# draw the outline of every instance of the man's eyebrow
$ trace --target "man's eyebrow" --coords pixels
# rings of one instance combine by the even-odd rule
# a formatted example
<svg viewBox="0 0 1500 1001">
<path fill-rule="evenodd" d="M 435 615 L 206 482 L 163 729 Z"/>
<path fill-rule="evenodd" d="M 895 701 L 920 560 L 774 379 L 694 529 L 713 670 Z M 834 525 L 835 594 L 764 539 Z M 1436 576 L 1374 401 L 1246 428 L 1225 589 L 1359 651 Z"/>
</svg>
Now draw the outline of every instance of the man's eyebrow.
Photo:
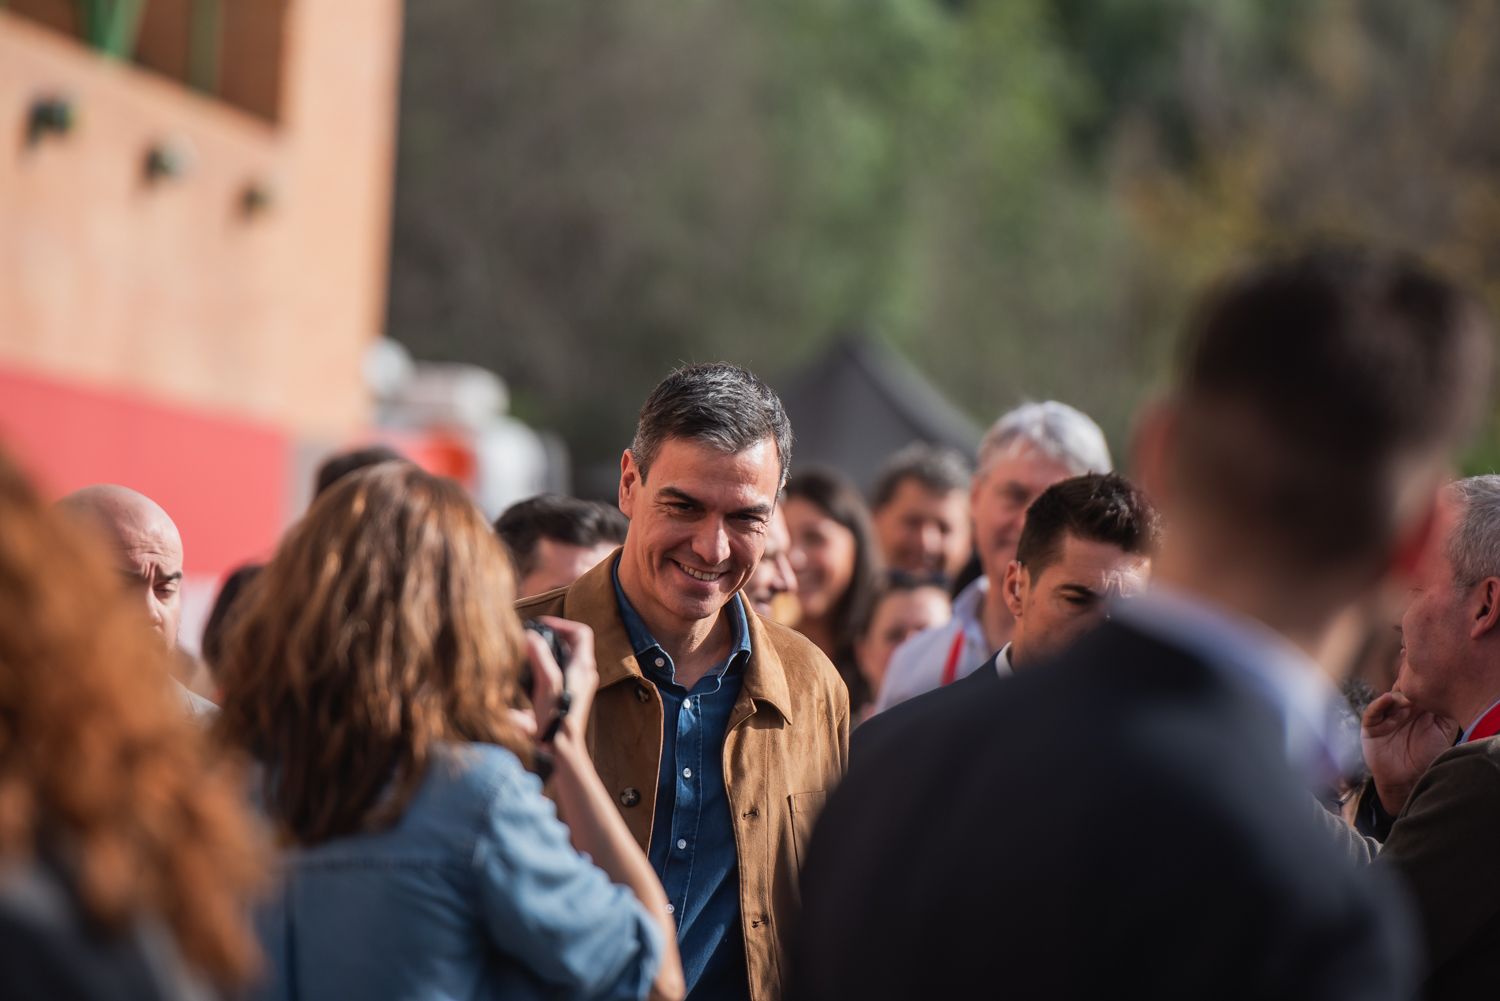
<svg viewBox="0 0 1500 1001">
<path fill-rule="evenodd" d="M 1059 586 L 1059 591 L 1072 593 L 1079 596 L 1094 597 L 1098 597 L 1098 592 L 1091 588 L 1081 584 L 1072 583 Z"/>
<path fill-rule="evenodd" d="M 159 583 L 164 583 L 177 582 L 183 579 L 184 575 L 182 571 L 178 571 L 160 578 Z"/>
<path fill-rule="evenodd" d="M 703 502 L 682 490 L 676 487 L 668 485 L 662 488 L 659 495 L 671 498 L 698 508 L 704 507 Z"/>
<path fill-rule="evenodd" d="M 757 517 L 768 518 L 772 512 L 773 508 L 771 504 L 766 503 L 762 503 L 739 509 L 732 513 L 737 516 L 753 516 Z"/>
</svg>

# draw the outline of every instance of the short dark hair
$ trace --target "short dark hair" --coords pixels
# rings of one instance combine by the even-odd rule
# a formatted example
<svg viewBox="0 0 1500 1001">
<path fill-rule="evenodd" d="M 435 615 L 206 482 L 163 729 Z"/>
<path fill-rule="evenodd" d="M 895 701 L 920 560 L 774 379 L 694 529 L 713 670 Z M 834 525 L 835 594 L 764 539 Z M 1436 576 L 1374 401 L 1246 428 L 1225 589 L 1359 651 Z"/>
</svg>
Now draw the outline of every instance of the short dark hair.
<svg viewBox="0 0 1500 1001">
<path fill-rule="evenodd" d="M 1236 530 L 1280 566 L 1340 571 L 1358 565 L 1372 571 L 1383 561 L 1398 529 L 1402 479 L 1408 464 L 1452 447 L 1477 415 L 1489 369 L 1488 327 L 1476 302 L 1407 256 L 1326 246 L 1265 264 L 1231 277 L 1211 292 L 1197 309 L 1181 345 L 1177 391 L 1180 416 L 1176 459 L 1181 487 L 1199 500 L 1201 509 L 1231 519 Z"/>
<path fill-rule="evenodd" d="M 644 479 L 662 444 L 668 439 L 680 438 L 708 445 L 728 454 L 738 453 L 768 438 L 774 439 L 780 462 L 780 477 L 778 487 L 786 483 L 794 435 L 780 398 L 768 385 L 743 367 L 721 362 L 685 366 L 674 371 L 657 385 L 642 407 L 631 448 L 633 458 Z"/>
<path fill-rule="evenodd" d="M 1161 539 L 1161 523 L 1155 508 L 1141 489 L 1119 474 L 1085 474 L 1063 480 L 1044 490 L 1027 509 L 1024 527 L 1017 544 L 1016 558 L 1034 580 L 1057 559 L 1067 536 L 1115 546 L 1129 554 L 1152 555 Z"/>
<path fill-rule="evenodd" d="M 871 508 L 877 511 L 889 504 L 904 481 L 914 480 L 931 493 L 945 494 L 957 490 L 968 490 L 973 471 L 964 458 L 956 451 L 922 442 L 914 442 L 891 455 L 881 467 L 871 495 Z"/>
<path fill-rule="evenodd" d="M 535 569 L 537 544 L 544 538 L 570 545 L 588 548 L 606 543 L 623 544 L 629 522 L 616 507 L 599 502 L 552 494 L 545 494 L 515 503 L 505 510 L 493 525 L 508 550 L 520 578 Z"/>
<path fill-rule="evenodd" d="M 320 496 L 343 477 L 363 468 L 391 461 L 406 461 L 405 456 L 389 446 L 373 445 L 336 454 L 323 462 L 317 470 L 315 482 L 314 497 Z"/>
<path fill-rule="evenodd" d="M 212 676 L 216 672 L 218 663 L 224 651 L 224 641 L 232 622 L 232 615 L 238 608 L 248 586 L 263 570 L 263 564 L 253 563 L 239 566 L 223 582 L 204 627 L 200 644 L 202 658 Z"/>
</svg>

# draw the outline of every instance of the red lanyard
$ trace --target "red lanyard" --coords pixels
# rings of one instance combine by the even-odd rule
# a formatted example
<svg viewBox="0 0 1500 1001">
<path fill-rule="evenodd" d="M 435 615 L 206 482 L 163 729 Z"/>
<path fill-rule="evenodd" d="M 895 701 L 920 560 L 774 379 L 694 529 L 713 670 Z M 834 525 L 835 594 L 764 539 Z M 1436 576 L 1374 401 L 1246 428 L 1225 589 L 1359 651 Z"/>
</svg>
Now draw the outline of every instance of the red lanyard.
<svg viewBox="0 0 1500 1001">
<path fill-rule="evenodd" d="M 963 651 L 965 638 L 962 627 L 960 627 L 950 648 L 942 676 L 941 685 L 946 686 L 956 680 L 958 664 Z M 1500 721 L 1497 721 L 1497 726 L 1500 726 Z"/>
<path fill-rule="evenodd" d="M 1475 725 L 1469 736 L 1468 741 L 1484 739 L 1500 734 L 1500 703 L 1489 709 L 1485 714 Z"/>
</svg>

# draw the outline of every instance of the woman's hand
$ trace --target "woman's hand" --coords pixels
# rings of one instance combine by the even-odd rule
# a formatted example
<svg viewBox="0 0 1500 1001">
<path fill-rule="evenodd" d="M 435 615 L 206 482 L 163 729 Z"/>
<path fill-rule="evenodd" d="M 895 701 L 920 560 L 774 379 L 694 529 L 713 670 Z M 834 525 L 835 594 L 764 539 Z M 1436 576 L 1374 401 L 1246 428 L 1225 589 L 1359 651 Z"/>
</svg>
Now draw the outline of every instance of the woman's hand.
<svg viewBox="0 0 1500 1001">
<path fill-rule="evenodd" d="M 557 716 L 560 699 L 565 683 L 570 699 L 567 715 L 553 740 L 554 745 L 575 743 L 582 747 L 593 698 L 598 682 L 592 629 L 586 625 L 557 617 L 545 616 L 536 620 L 555 631 L 569 653 L 567 669 L 560 668 L 545 641 L 532 631 L 526 631 L 526 641 L 534 679 L 532 695 L 534 720 L 529 727 L 523 726 L 534 739 L 543 739 Z"/>
</svg>

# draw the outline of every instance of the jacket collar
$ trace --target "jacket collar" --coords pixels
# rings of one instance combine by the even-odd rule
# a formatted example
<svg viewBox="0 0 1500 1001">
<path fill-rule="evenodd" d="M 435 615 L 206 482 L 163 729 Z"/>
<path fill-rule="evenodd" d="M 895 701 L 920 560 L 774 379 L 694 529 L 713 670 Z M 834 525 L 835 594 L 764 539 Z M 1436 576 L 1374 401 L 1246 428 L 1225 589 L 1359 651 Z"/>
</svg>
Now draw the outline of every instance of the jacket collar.
<svg viewBox="0 0 1500 1001">
<path fill-rule="evenodd" d="M 579 579 L 564 594 L 562 617 L 590 624 L 593 628 L 600 689 L 633 680 L 643 684 L 649 683 L 636 661 L 631 641 L 621 617 L 614 590 L 612 569 L 622 550 L 618 549 Z M 764 623 L 746 602 L 746 615 L 751 645 L 751 654 L 745 669 L 740 699 L 770 705 L 790 724 L 791 700 L 784 666 Z"/>
</svg>

